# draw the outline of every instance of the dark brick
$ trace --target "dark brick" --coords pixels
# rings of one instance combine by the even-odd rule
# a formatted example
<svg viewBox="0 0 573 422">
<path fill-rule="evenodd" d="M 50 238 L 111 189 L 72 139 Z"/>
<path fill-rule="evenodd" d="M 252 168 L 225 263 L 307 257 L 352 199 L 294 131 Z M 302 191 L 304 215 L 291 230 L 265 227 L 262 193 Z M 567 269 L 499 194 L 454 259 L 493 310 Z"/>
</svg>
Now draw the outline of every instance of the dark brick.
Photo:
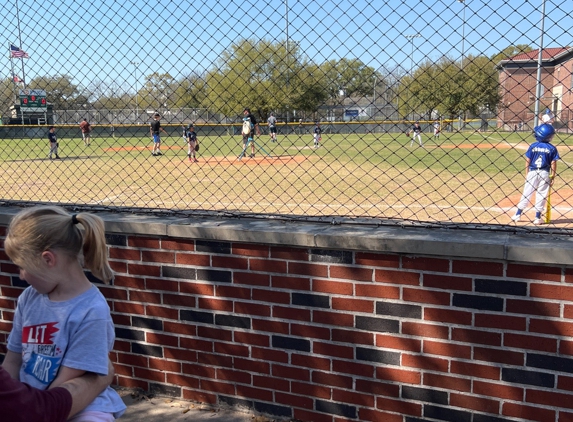
<svg viewBox="0 0 573 422">
<path fill-rule="evenodd" d="M 428 419 L 416 418 L 410 417 L 406 417 L 405 420 L 405 422 L 433 422 Z"/>
<path fill-rule="evenodd" d="M 168 266 L 162 266 L 162 273 L 163 277 L 172 278 L 176 278 L 190 280 L 197 280 L 197 272 L 195 268 L 174 267 Z"/>
<path fill-rule="evenodd" d="M 249 400 L 241 399 L 234 397 L 219 395 L 218 398 L 220 403 L 223 403 L 229 406 L 234 407 L 241 407 L 243 408 L 252 409 L 254 406 L 253 402 Z"/>
<path fill-rule="evenodd" d="M 565 358 L 538 354 L 532 353 L 528 353 L 526 359 L 526 366 L 545 369 L 556 371 L 564 372 L 573 373 L 573 359 L 569 358 Z"/>
<path fill-rule="evenodd" d="M 180 310 L 180 320 L 197 322 L 201 323 L 214 324 L 214 316 L 212 313 L 195 311 L 189 310 Z"/>
<path fill-rule="evenodd" d="M 137 343 L 131 343 L 131 349 L 132 353 L 147 356 L 159 357 L 163 357 L 163 351 L 162 347 L 143 344 Z"/>
<path fill-rule="evenodd" d="M 247 329 L 251 329 L 251 319 L 247 317 L 241 317 L 232 315 L 228 315 L 216 314 L 215 317 L 215 324 L 217 325 L 234 327 Z"/>
<path fill-rule="evenodd" d="M 376 314 L 383 315 L 397 316 L 399 317 L 421 319 L 422 314 L 422 310 L 421 306 L 415 305 L 403 304 L 384 302 L 376 302 Z"/>
<path fill-rule="evenodd" d="M 352 252 L 346 251 L 334 250 L 314 249 L 310 249 L 310 261 L 313 262 L 334 263 L 349 264 L 353 264 L 353 256 Z"/>
<path fill-rule="evenodd" d="M 483 296 L 462 294 L 458 293 L 454 293 L 452 302 L 452 306 L 474 309 L 494 311 L 503 311 L 504 300 L 502 298 L 488 297 Z"/>
<path fill-rule="evenodd" d="M 162 384 L 154 383 L 149 383 L 150 393 L 163 395 L 171 397 L 181 397 L 181 388 L 173 386 L 167 386 Z"/>
<path fill-rule="evenodd" d="M 115 328 L 116 338 L 131 340 L 144 341 L 145 339 L 145 333 L 142 331 L 123 328 Z"/>
<path fill-rule="evenodd" d="M 325 413 L 342 416 L 348 418 L 353 419 L 357 419 L 357 410 L 355 406 L 351 406 L 339 403 L 329 402 L 317 399 L 315 402 L 315 409 L 320 412 Z"/>
<path fill-rule="evenodd" d="M 370 317 L 356 316 L 355 321 L 355 328 L 370 331 L 382 332 L 399 333 L 399 323 L 397 320 L 393 320 L 387 319 Z"/>
<path fill-rule="evenodd" d="M 12 276 L 11 279 L 11 285 L 15 287 L 18 287 L 27 288 L 29 285 L 26 281 L 22 280 L 18 277 L 16 276 Z"/>
<path fill-rule="evenodd" d="M 281 417 L 287 417 L 292 418 L 292 410 L 290 407 L 282 406 L 277 405 L 268 403 L 258 402 L 254 401 L 254 410 L 261 413 L 266 414 L 273 415 Z"/>
<path fill-rule="evenodd" d="M 219 282 L 232 283 L 232 275 L 231 271 L 217 270 L 213 270 L 197 269 L 197 280 L 201 280 L 213 282 Z"/>
<path fill-rule="evenodd" d="M 511 295 L 520 296 L 527 296 L 527 283 L 514 281 L 501 280 L 479 279 L 475 279 L 475 292 L 491 293 Z"/>
<path fill-rule="evenodd" d="M 116 246 L 127 246 L 127 236 L 123 235 L 115 234 L 105 234 L 106 244 Z"/>
<path fill-rule="evenodd" d="M 132 316 L 132 326 L 140 328 L 145 328 L 157 331 L 163 331 L 163 323 L 161 320 L 149 318 L 140 317 Z"/>
<path fill-rule="evenodd" d="M 514 422 L 514 420 L 506 419 L 488 415 L 478 414 L 474 414 L 473 417 L 473 422 Z"/>
<path fill-rule="evenodd" d="M 448 405 L 448 394 L 443 391 L 438 391 L 433 389 L 429 389 L 409 386 L 402 386 L 401 398 L 406 399 L 439 404 Z"/>
<path fill-rule="evenodd" d="M 330 300 L 329 296 L 318 295 L 310 294 L 296 293 L 292 293 L 291 299 L 293 305 L 298 305 L 303 306 L 323 308 L 330 308 Z"/>
<path fill-rule="evenodd" d="M 305 339 L 296 338 L 273 335 L 272 338 L 272 347 L 277 348 L 302 351 L 305 352 L 310 352 L 310 341 Z"/>
<path fill-rule="evenodd" d="M 423 411 L 423 416 L 435 419 L 452 422 L 471 422 L 472 417 L 472 413 L 464 411 L 454 410 L 454 409 L 436 406 L 425 404 Z"/>
<path fill-rule="evenodd" d="M 196 240 L 196 251 L 209 253 L 216 254 L 231 254 L 231 243 L 225 242 L 218 242 L 210 241 Z"/>
<path fill-rule="evenodd" d="M 383 351 L 383 350 L 358 347 L 356 349 L 356 359 L 365 361 L 376 362 L 393 365 L 400 365 L 400 353 L 396 352 Z"/>
<path fill-rule="evenodd" d="M 510 368 L 502 368 L 502 380 L 508 382 L 538 386 L 542 387 L 553 388 L 555 385 L 555 376 L 552 374 L 543 373 Z"/>
</svg>

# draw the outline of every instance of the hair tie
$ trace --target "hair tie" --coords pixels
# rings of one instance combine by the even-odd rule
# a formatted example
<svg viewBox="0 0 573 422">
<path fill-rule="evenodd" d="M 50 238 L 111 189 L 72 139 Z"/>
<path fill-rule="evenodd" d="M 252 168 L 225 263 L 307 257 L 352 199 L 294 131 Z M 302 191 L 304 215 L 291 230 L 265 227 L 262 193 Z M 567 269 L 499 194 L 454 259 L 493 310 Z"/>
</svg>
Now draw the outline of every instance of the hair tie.
<svg viewBox="0 0 573 422">
<path fill-rule="evenodd" d="M 77 225 L 79 222 L 77 218 L 77 216 L 78 215 L 74 214 L 72 216 L 72 224 Z"/>
</svg>

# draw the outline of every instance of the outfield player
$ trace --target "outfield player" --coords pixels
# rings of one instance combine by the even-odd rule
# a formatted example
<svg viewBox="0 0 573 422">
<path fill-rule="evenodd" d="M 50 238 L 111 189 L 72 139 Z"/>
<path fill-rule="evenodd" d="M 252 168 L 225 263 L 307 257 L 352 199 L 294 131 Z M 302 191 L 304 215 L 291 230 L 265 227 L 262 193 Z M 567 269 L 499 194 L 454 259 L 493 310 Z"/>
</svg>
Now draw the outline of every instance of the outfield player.
<svg viewBox="0 0 573 422">
<path fill-rule="evenodd" d="M 191 162 L 198 162 L 197 158 L 196 157 L 196 147 L 198 144 L 197 136 L 195 130 L 194 132 L 194 128 L 193 124 L 190 124 L 186 131 L 187 133 L 188 156 L 188 160 Z"/>
<path fill-rule="evenodd" d="M 90 145 L 90 140 L 91 126 L 85 117 L 82 122 L 81 122 L 79 126 L 82 133 L 82 137 L 84 142 L 85 147 Z"/>
<path fill-rule="evenodd" d="M 277 129 L 276 126 L 277 120 L 273 113 L 271 112 L 269 117 L 267 121 L 269 129 L 269 133 L 271 140 L 271 142 L 276 142 Z"/>
<path fill-rule="evenodd" d="M 435 122 L 434 120 L 433 126 L 434 134 L 434 138 L 435 140 L 439 139 L 439 135 L 441 130 L 440 124 L 438 120 L 436 120 Z"/>
<path fill-rule="evenodd" d="M 529 203 L 534 191 L 536 192 L 535 211 L 536 211 L 534 224 L 539 225 L 543 223 L 542 214 L 545 208 L 548 193 L 556 175 L 557 161 L 560 158 L 556 147 L 550 143 L 555 134 L 555 130 L 551 124 L 544 123 L 534 128 L 534 133 L 536 141 L 530 146 L 525 155 L 526 159 L 526 175 L 525 184 L 522 196 L 512 220 L 516 222 L 520 220 L 523 210 Z"/>
<path fill-rule="evenodd" d="M 416 123 L 412 126 L 411 133 L 412 137 L 410 146 L 413 146 L 413 142 L 414 143 L 416 138 L 418 138 L 419 144 L 422 148 L 423 146 L 422 139 L 421 132 L 422 134 L 422 129 L 418 122 L 414 122 Z"/>
<path fill-rule="evenodd" d="M 322 139 L 321 136 L 322 131 L 319 120 L 316 123 L 315 121 L 315 126 L 313 131 L 314 147 L 314 148 L 318 148 Z"/>
<path fill-rule="evenodd" d="M 161 143 L 160 132 L 167 133 L 161 126 L 160 119 L 160 114 L 155 112 L 154 119 L 150 125 L 150 134 L 153 139 L 153 146 L 152 155 L 157 156 L 162 155 L 160 149 Z"/>
<path fill-rule="evenodd" d="M 51 160 L 54 154 L 56 159 L 60 159 L 59 155 L 58 154 L 58 146 L 59 146 L 55 132 L 55 127 L 50 125 L 49 130 L 48 137 L 50 144 L 49 159 Z"/>
</svg>

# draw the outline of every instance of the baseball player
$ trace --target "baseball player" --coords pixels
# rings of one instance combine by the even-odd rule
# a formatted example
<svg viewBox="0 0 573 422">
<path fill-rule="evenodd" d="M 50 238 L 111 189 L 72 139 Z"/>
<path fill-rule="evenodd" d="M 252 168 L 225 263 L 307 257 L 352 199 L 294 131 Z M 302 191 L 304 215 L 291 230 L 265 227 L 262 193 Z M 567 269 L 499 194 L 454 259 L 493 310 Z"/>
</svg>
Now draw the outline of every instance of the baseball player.
<svg viewBox="0 0 573 422">
<path fill-rule="evenodd" d="M 550 143 L 555 134 L 555 130 L 551 124 L 544 123 L 534 128 L 535 141 L 529 148 L 525 154 L 526 160 L 526 175 L 525 184 L 522 196 L 512 220 L 516 222 L 520 220 L 523 210 L 529 203 L 534 191 L 536 192 L 535 211 L 536 211 L 534 224 L 539 225 L 543 223 L 541 216 L 545 208 L 548 193 L 556 175 L 557 161 L 560 158 L 556 147 Z"/>
<path fill-rule="evenodd" d="M 313 134 L 314 148 L 318 148 L 322 139 L 321 135 L 322 131 L 321 126 L 320 128 L 320 123 L 318 120 L 316 123 L 315 121 L 315 126 L 313 132 Z"/>
<path fill-rule="evenodd" d="M 411 133 L 412 137 L 410 147 L 412 147 L 415 140 L 417 138 L 421 147 L 423 147 L 422 139 L 421 135 L 422 131 L 421 125 L 420 127 L 419 122 L 414 122 L 416 123 L 412 126 Z"/>
</svg>

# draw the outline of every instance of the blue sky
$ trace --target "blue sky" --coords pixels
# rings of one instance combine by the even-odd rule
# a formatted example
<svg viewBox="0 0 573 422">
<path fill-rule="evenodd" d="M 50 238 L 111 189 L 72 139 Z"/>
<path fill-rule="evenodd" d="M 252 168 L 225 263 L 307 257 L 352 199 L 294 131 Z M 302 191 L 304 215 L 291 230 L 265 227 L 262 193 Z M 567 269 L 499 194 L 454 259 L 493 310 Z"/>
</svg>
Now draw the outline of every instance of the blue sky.
<svg viewBox="0 0 573 422">
<path fill-rule="evenodd" d="M 485 54 L 490 56 L 511 44 L 528 44 L 537 49 L 539 38 L 542 0 L 524 1 L 443 0 L 437 1 L 401 0 L 179 0 L 139 1 L 132 0 L 58 1 L 18 0 L 22 47 L 30 56 L 25 65 L 27 79 L 40 75 L 68 74 L 79 85 L 88 86 L 95 81 L 114 82 L 119 85 L 134 86 L 136 73 L 132 61 L 138 62 L 137 75 L 139 87 L 143 81 L 142 75 L 154 72 L 168 73 L 177 78 L 195 71 L 200 71 L 214 67 L 222 51 L 241 38 L 267 39 L 285 41 L 285 1 L 288 2 L 288 23 L 289 39 L 298 42 L 303 53 L 315 62 L 341 58 L 358 58 L 373 68 L 401 66 L 408 68 L 425 59 L 436 60 L 446 54 L 458 59 L 462 53 L 462 33 L 466 35 L 463 44 L 464 54 Z M 572 36 L 573 19 L 565 0 L 547 0 L 544 45 L 550 47 L 573 45 Z M 15 0 L 7 0 L 0 12 L 0 44 L 7 48 L 0 65 L 2 77 L 10 77 L 10 63 L 7 52 L 10 43 L 19 43 Z M 420 34 L 416 39 L 405 36 Z"/>
</svg>

